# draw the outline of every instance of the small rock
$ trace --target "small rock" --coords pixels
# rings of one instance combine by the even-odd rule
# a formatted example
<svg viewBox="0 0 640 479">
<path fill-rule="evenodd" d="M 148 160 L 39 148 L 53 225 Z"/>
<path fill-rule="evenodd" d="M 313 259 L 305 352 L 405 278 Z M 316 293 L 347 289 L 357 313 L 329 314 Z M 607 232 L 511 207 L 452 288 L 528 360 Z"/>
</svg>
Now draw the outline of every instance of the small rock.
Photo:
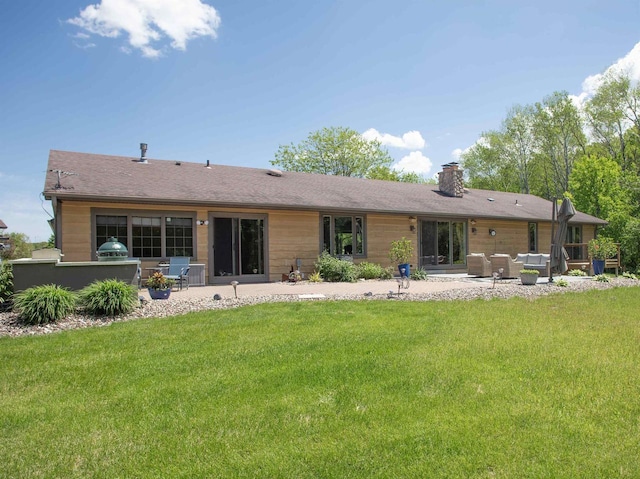
<svg viewBox="0 0 640 479">
<path fill-rule="evenodd" d="M 222 296 L 221 295 L 216 293 L 215 295 L 214 293 L 213 299 L 217 301 L 222 300 Z"/>
</svg>

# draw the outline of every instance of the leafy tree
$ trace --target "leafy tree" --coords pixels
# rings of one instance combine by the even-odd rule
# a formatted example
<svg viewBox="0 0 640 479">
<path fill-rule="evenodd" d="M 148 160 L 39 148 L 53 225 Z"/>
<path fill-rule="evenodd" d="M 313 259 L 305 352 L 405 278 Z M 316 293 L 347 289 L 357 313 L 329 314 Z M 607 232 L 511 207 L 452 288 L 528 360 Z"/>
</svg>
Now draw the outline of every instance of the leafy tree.
<svg viewBox="0 0 640 479">
<path fill-rule="evenodd" d="M 346 127 L 330 127 L 311 133 L 306 140 L 297 145 L 280 145 L 271 164 L 282 168 L 287 171 L 305 172 L 344 176 L 367 177 L 370 171 L 380 168 L 390 168 L 393 161 L 386 149 L 384 149 L 378 141 L 370 141 L 364 138 L 356 131 Z"/>
<path fill-rule="evenodd" d="M 621 243 L 622 263 L 629 268 L 638 270 L 640 267 L 640 219 L 636 218 L 629 218 L 622 232 L 620 241 Z"/>
<path fill-rule="evenodd" d="M 620 166 L 611 158 L 592 155 L 586 155 L 575 161 L 569 183 L 569 188 L 572 193 L 576 206 L 580 211 L 605 219 L 615 212 L 628 211 L 628 202 L 625 192 L 620 188 L 621 170 Z"/>
<path fill-rule="evenodd" d="M 370 169 L 367 173 L 366 177 L 369 179 L 375 179 L 411 183 L 427 183 L 427 181 L 419 174 L 412 172 L 397 171 L 386 166 L 378 166 Z"/>
<path fill-rule="evenodd" d="M 515 192 L 520 191 L 516 171 L 510 159 L 503 154 L 503 133 L 494 130 L 483 133 L 480 139 L 461 156 L 462 164 L 468 179 L 468 185 L 473 188 Z"/>
<path fill-rule="evenodd" d="M 9 259 L 30 258 L 33 249 L 27 234 L 14 232 L 9 234 L 9 245 L 11 246 L 0 251 L 0 253 L 3 259 Z"/>
<path fill-rule="evenodd" d="M 567 92 L 555 92 L 540 103 L 536 103 L 535 124 L 535 130 L 539 152 L 538 159 L 545 183 L 543 194 L 546 198 L 561 197 L 564 192 L 569 190 L 569 181 L 575 160 L 585 153 L 586 143 L 586 137 L 583 131 L 583 124 L 578 110 L 569 97 Z"/>
</svg>

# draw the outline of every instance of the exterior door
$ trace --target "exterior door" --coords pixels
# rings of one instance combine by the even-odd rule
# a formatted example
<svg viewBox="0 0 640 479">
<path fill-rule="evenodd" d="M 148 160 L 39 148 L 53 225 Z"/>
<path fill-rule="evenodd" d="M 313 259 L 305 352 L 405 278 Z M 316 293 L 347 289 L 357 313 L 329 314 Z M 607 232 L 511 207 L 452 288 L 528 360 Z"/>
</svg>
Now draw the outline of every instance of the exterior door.
<svg viewBox="0 0 640 479">
<path fill-rule="evenodd" d="M 420 266 L 426 269 L 442 269 L 458 267 L 464 265 L 466 260 L 466 223 L 458 221 L 438 220 L 420 220 Z"/>
<path fill-rule="evenodd" d="M 210 219 L 212 244 L 210 259 L 209 275 L 212 283 L 225 283 L 234 279 L 242 279 L 253 282 L 267 281 L 265 241 L 265 229 L 266 217 L 251 217 L 211 215 Z"/>
</svg>

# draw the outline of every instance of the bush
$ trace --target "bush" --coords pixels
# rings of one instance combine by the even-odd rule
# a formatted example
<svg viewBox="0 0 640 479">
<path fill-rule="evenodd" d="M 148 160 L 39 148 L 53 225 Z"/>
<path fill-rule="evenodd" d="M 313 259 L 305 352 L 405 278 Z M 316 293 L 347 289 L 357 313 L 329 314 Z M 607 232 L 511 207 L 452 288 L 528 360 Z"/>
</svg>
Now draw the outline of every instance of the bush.
<svg viewBox="0 0 640 479">
<path fill-rule="evenodd" d="M 422 268 L 418 268 L 414 270 L 411 273 L 410 279 L 413 280 L 427 280 L 428 276 L 428 274 L 426 270 Z"/>
<path fill-rule="evenodd" d="M 566 279 L 562 279 L 562 278 L 555 281 L 555 285 L 559 287 L 567 287 L 569 283 L 568 282 Z"/>
<path fill-rule="evenodd" d="M 334 282 L 355 282 L 357 278 L 356 270 L 356 266 L 351 262 L 332 257 L 329 253 L 323 252 L 318 258 L 318 260 L 315 264 L 315 269 L 325 281 Z"/>
<path fill-rule="evenodd" d="M 582 277 L 587 276 L 587 273 L 585 271 L 577 269 L 573 269 L 568 272 L 568 276 Z"/>
<path fill-rule="evenodd" d="M 317 283 L 322 282 L 323 280 L 321 276 L 318 272 L 315 271 L 309 275 L 308 279 L 310 282 Z"/>
<path fill-rule="evenodd" d="M 89 313 L 93 315 L 100 315 L 115 316 L 130 313 L 139 303 L 137 291 L 135 287 L 119 280 L 111 279 L 110 280 L 96 281 L 81 290 L 79 294 L 79 299 L 80 303 L 85 309 Z"/>
<path fill-rule="evenodd" d="M 24 323 L 34 325 L 55 322 L 74 312 L 76 303 L 76 295 L 70 291 L 57 285 L 50 284 L 30 288 L 14 295 L 14 308 L 18 313 L 21 319 Z"/>
<path fill-rule="evenodd" d="M 362 262 L 356 266 L 357 277 L 365 279 L 377 279 L 382 278 L 385 274 L 385 268 L 378 264 L 374 263 L 370 263 L 365 261 L 366 262 Z"/>
<path fill-rule="evenodd" d="M 4 303 L 10 299 L 14 292 L 13 287 L 13 276 L 12 267 L 10 263 L 4 262 L 0 267 L 0 304 Z"/>
<path fill-rule="evenodd" d="M 602 282 L 608 282 L 610 281 L 608 276 L 604 274 L 600 274 L 593 277 L 594 282 L 595 281 Z"/>
</svg>

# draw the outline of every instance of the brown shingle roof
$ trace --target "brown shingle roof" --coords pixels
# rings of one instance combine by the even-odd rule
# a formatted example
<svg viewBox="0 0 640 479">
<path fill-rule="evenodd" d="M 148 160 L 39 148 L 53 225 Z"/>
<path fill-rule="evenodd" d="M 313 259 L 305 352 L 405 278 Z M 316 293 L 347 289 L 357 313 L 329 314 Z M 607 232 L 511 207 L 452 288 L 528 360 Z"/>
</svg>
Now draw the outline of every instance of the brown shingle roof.
<svg viewBox="0 0 640 479">
<path fill-rule="evenodd" d="M 99 201 L 129 201 L 137 203 L 172 204 L 191 204 L 211 207 L 223 206 L 255 207 L 333 211 L 382 212 L 387 213 L 474 218 L 486 217 L 535 221 L 549 221 L 551 217 L 551 202 L 531 195 L 472 189 L 466 191 L 462 198 L 454 198 L 442 195 L 436 185 L 413 184 L 304 173 L 284 172 L 281 177 L 270 176 L 265 169 L 218 165 L 212 165 L 208 169 L 204 163 L 183 162 L 149 159 L 147 164 L 140 163 L 136 158 L 51 150 L 44 190 L 45 197 L 72 198 Z M 572 222 L 599 224 L 606 224 L 603 220 L 578 212 Z M 62 171 L 59 189 L 57 169 Z"/>
<path fill-rule="evenodd" d="M 0 229 L 7 229 L 7 225 L 3 222 L 4 221 L 0 219 Z"/>
</svg>

